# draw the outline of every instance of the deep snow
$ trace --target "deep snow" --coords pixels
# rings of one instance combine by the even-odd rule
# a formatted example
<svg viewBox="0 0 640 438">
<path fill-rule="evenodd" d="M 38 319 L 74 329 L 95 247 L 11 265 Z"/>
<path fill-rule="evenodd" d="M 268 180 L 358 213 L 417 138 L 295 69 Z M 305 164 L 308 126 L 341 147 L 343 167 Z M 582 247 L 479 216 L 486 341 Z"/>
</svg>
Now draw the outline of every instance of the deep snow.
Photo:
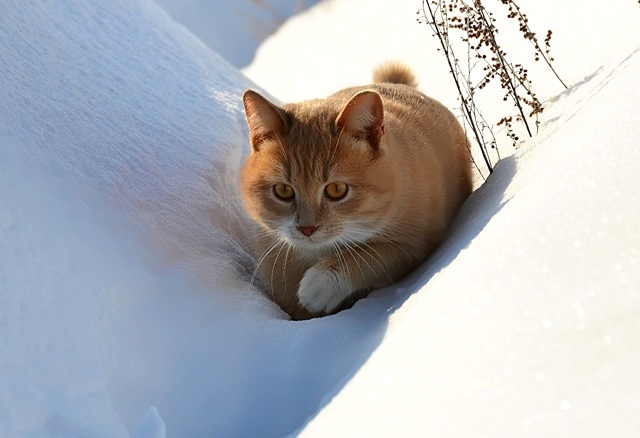
<svg viewBox="0 0 640 438">
<path fill-rule="evenodd" d="M 640 130 L 636 81 L 640 74 L 640 39 L 627 28 L 630 49 L 614 63 L 597 58 L 602 67 L 587 74 L 572 72 L 572 88 L 551 101 L 540 135 L 499 164 L 491 179 L 468 202 L 450 238 L 428 264 L 398 284 L 376 293 L 336 316 L 300 323 L 287 322 L 281 312 L 248 283 L 252 264 L 244 249 L 246 219 L 238 205 L 236 176 L 247 146 L 239 95 L 251 83 L 149 1 L 75 2 L 58 5 L 23 2 L 0 5 L 0 436 L 140 436 L 281 436 L 301 430 L 310 435 L 396 435 L 400 434 L 558 436 L 635 436 L 640 427 L 638 316 L 640 229 L 637 140 Z"/>
<path fill-rule="evenodd" d="M 512 156 L 501 161 L 487 183 L 471 198 L 453 235 L 423 271 L 400 283 L 411 289 L 417 284 L 425 284 L 395 312 L 384 340 L 351 381 L 312 422 L 303 436 L 419 436 L 430 430 L 446 436 L 478 436 L 497 437 L 636 436 L 640 430 L 640 341 L 636 335 L 640 330 L 640 187 L 636 167 L 640 160 L 640 92 L 635 85 L 640 73 L 640 46 L 624 60 L 564 94 L 551 107 L 552 120 L 536 138 Z"/>
<path fill-rule="evenodd" d="M 231 1 L 209 0 L 154 0 L 177 21 L 183 24 L 196 36 L 212 49 L 217 52 L 233 65 L 239 68 L 245 67 L 252 61 L 256 50 L 264 39 L 273 33 L 290 17 L 317 3 L 320 0 L 239 0 Z"/>
<path fill-rule="evenodd" d="M 4 436 L 45 436 L 69 434 L 84 436 L 123 436 L 146 427 L 148 409 L 155 406 L 170 436 L 206 436 L 217 433 L 284 435 L 296 429 L 319 408 L 325 395 L 351 375 L 369 355 L 384 332 L 385 313 L 294 325 L 284 320 L 280 310 L 249 285 L 248 259 L 242 248 L 244 218 L 236 209 L 238 203 L 235 179 L 242 155 L 248 149 L 239 95 L 249 83 L 149 2 L 114 2 L 102 5 L 71 1 L 57 6 L 22 3 L 1 9 L 2 152 L 2 239 L 0 268 L 2 309 L 0 354 L 2 383 L 0 421 Z M 319 352 L 332 363 L 330 367 L 317 359 Z"/>
</svg>

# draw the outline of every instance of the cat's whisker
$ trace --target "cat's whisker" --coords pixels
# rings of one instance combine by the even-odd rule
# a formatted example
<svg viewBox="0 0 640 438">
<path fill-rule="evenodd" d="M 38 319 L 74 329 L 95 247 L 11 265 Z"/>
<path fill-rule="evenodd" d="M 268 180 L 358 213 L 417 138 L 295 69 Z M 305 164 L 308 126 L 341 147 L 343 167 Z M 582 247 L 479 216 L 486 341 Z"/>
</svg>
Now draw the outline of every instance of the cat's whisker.
<svg viewBox="0 0 640 438">
<path fill-rule="evenodd" d="M 277 263 L 280 255 L 285 246 L 288 246 L 286 240 L 282 240 L 282 245 L 281 245 L 279 250 L 276 255 L 271 271 L 270 292 L 271 290 L 272 298 L 275 299 L 274 278 L 274 274 Z"/>
<path fill-rule="evenodd" d="M 390 273 L 388 269 L 388 265 L 384 261 L 383 257 L 376 250 L 366 243 L 350 240 L 346 242 L 355 247 L 353 250 L 367 265 L 367 266 L 372 272 L 376 272 L 371 265 L 358 251 L 359 249 L 363 252 L 368 255 L 371 260 L 376 262 L 387 277 L 389 278 L 390 282 L 393 282 L 393 278 Z M 373 251 L 376 256 L 375 256 L 368 251 L 367 248 Z M 349 238 L 345 236 L 347 239 Z"/>
<path fill-rule="evenodd" d="M 367 277 L 362 270 L 358 258 L 363 262 L 364 262 L 369 271 L 373 273 L 379 277 L 378 273 L 371 265 L 367 260 L 359 251 L 360 250 L 358 242 L 346 240 L 348 239 L 343 237 L 342 243 L 344 247 L 352 256 L 356 265 L 359 269 L 365 280 Z M 373 257 L 365 251 L 364 251 L 372 260 L 376 259 Z"/>
<path fill-rule="evenodd" d="M 392 283 L 394 280 L 389 268 L 388 264 L 379 252 L 372 246 L 362 242 L 361 247 L 362 249 L 369 254 L 365 247 L 370 250 L 374 252 L 377 258 L 370 254 L 370 256 L 373 260 L 377 262 L 386 275 L 389 280 L 389 283 Z"/>
<path fill-rule="evenodd" d="M 367 277 L 362 269 L 362 268 L 358 262 L 357 258 L 354 256 L 358 256 L 361 259 L 366 263 L 368 268 L 371 269 L 371 268 L 367 261 L 356 250 L 352 248 L 348 241 L 341 239 L 340 240 L 340 241 L 343 247 L 350 253 L 354 260 L 354 262 L 356 266 L 359 270 L 362 276 L 363 280 L 367 278 Z M 345 261 L 345 265 L 347 265 L 346 260 Z"/>
<path fill-rule="evenodd" d="M 393 246 L 396 248 L 406 256 L 407 261 L 413 262 L 415 259 L 404 247 L 401 242 L 397 240 L 394 236 L 386 232 L 382 231 L 378 231 L 375 235 L 376 241 L 384 242 Z M 349 228 L 349 232 L 362 233 L 360 234 L 368 235 L 371 233 L 367 230 L 365 231 L 353 228 Z M 396 256 L 400 256 L 397 253 Z"/>
<path fill-rule="evenodd" d="M 270 245 L 268 247 L 263 253 L 259 259 L 257 263 L 251 278 L 250 283 L 250 284 L 255 286 L 255 279 L 259 271 L 260 266 L 272 251 L 276 248 L 278 244 L 283 243 L 279 238 L 278 240 L 276 240 Z"/>
<path fill-rule="evenodd" d="M 287 247 L 287 252 L 286 250 L 283 266 L 283 280 L 284 290 L 287 291 L 287 263 L 290 251 L 292 247 L 292 245 L 288 244 Z"/>
<path fill-rule="evenodd" d="M 344 255 L 341 250 L 340 246 L 336 243 L 332 244 L 334 248 L 335 254 L 339 261 L 339 263 L 343 268 L 348 278 L 351 278 L 351 273 L 349 267 L 349 265 Z"/>
</svg>

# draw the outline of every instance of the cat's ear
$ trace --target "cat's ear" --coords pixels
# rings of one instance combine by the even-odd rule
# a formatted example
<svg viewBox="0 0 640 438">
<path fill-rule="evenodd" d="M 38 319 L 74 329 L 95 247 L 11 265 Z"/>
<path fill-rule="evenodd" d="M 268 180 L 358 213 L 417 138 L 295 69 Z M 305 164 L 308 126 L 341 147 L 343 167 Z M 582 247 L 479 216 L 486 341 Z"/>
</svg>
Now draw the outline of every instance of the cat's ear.
<svg viewBox="0 0 640 438">
<path fill-rule="evenodd" d="M 337 129 L 357 139 L 361 139 L 366 140 L 375 151 L 379 150 L 384 132 L 384 113 L 382 100 L 379 94 L 372 90 L 366 90 L 358 93 L 348 102 L 336 119 Z"/>
<path fill-rule="evenodd" d="M 246 90 L 242 96 L 246 116 L 249 127 L 250 135 L 250 142 L 253 152 L 258 151 L 260 147 L 266 140 L 270 140 L 286 134 L 287 124 L 287 116 L 284 110 L 273 104 L 256 92 L 252 90 Z"/>
</svg>

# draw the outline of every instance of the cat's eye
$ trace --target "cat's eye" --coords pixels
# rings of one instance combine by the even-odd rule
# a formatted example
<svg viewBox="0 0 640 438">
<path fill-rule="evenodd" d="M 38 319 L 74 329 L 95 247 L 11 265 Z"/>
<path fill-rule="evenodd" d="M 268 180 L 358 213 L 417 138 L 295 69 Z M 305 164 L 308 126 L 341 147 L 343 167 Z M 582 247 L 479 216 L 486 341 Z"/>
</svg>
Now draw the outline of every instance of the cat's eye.
<svg viewBox="0 0 640 438">
<path fill-rule="evenodd" d="M 328 184 L 327 184 L 324 191 L 326 196 L 330 199 L 335 201 L 343 199 L 347 195 L 348 188 L 347 184 L 342 182 L 333 182 Z"/>
<path fill-rule="evenodd" d="M 280 199 L 285 201 L 289 201 L 293 199 L 295 195 L 295 192 L 293 187 L 287 184 L 283 183 L 276 183 L 273 188 L 275 195 Z"/>
</svg>

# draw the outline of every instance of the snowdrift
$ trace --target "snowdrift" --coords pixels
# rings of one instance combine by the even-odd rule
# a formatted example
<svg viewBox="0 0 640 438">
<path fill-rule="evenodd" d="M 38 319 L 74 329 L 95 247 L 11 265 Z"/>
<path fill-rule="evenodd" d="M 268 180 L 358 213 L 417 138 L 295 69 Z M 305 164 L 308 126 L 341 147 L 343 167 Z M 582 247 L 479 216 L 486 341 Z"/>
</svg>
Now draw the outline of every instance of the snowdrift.
<svg viewBox="0 0 640 438">
<path fill-rule="evenodd" d="M 0 175 L 0 334 L 0 436 L 128 436 L 142 419 L 142 432 L 165 423 L 167 436 L 254 435 L 284 435 L 297 429 L 322 406 L 324 397 L 352 375 L 379 342 L 387 319 L 384 312 L 299 325 L 286 321 L 282 312 L 248 284 L 252 267 L 243 245 L 246 222 L 239 206 L 236 179 L 241 159 L 248 149 L 239 95 L 250 83 L 150 2 L 116 2 L 100 5 L 79 1 L 56 5 L 16 4 L 0 9 L 1 170 Z"/>
<path fill-rule="evenodd" d="M 264 39 L 274 32 L 278 27 L 290 17 L 317 3 L 320 0 L 235 0 L 231 1 L 209 0 L 155 0 L 165 10 L 177 21 L 184 25 L 210 48 L 218 53 L 233 65 L 239 68 L 244 67 L 252 61 L 256 50 Z"/>
<path fill-rule="evenodd" d="M 636 436 L 640 428 L 640 381 L 637 377 L 640 362 L 640 270 L 640 180 L 635 168 L 640 159 L 638 140 L 640 133 L 640 92 L 635 84 L 640 74 L 640 46 L 626 58 L 568 90 L 551 104 L 548 121 L 536 138 L 526 143 L 516 154 L 499 162 L 492 177 L 467 202 L 454 233 L 421 272 L 402 282 L 410 289 L 423 284 L 394 314 L 381 345 L 334 400 L 307 427 L 302 436 L 422 436 L 426 433 L 458 437 L 477 436 L 498 437 Z"/>
<path fill-rule="evenodd" d="M 318 320 L 294 323 L 249 284 L 253 263 L 246 251 L 246 219 L 239 205 L 236 176 L 248 147 L 239 96 L 251 83 L 150 2 L 117 0 L 103 4 L 78 0 L 61 4 L 18 3 L 0 5 L 0 436 L 45 436 L 280 436 L 300 432 L 311 435 L 473 435 L 565 436 L 569 434 L 631 436 L 640 429 L 638 320 L 640 315 L 638 255 L 640 240 L 637 138 L 640 132 L 636 79 L 640 73 L 640 51 L 594 73 L 554 101 L 540 136 L 500 164 L 488 182 L 470 198 L 449 240 L 427 264 L 400 283 L 371 295 L 348 311 Z"/>
</svg>

